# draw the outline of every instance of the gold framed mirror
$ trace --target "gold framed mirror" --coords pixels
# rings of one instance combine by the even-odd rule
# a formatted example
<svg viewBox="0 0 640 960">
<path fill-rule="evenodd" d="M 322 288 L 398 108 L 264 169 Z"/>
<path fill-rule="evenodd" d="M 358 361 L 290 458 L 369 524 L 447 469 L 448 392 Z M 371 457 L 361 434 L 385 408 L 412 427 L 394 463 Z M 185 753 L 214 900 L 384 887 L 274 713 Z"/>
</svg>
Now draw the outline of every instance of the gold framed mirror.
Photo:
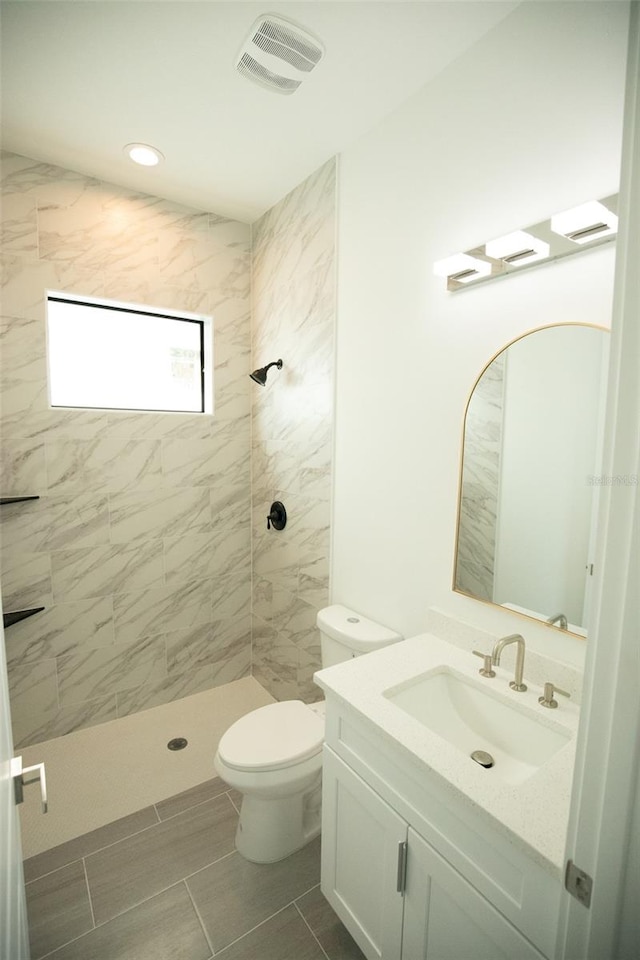
<svg viewBox="0 0 640 960">
<path fill-rule="evenodd" d="M 603 327 L 576 322 L 536 328 L 509 343 L 487 363 L 474 384 L 465 409 L 461 455 L 453 590 L 483 602 L 498 605 L 582 637 L 587 634 L 598 491 L 603 479 L 596 474 L 601 459 L 610 331 Z"/>
</svg>

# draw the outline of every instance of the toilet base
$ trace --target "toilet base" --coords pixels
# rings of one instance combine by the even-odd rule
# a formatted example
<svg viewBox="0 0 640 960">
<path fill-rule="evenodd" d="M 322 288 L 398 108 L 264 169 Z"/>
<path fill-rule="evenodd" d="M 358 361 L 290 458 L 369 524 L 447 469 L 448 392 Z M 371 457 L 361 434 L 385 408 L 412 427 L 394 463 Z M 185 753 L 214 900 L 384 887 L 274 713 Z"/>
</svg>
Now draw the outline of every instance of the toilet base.
<svg viewBox="0 0 640 960">
<path fill-rule="evenodd" d="M 236 836 L 236 849 L 246 860 L 258 863 L 271 863 L 285 858 L 303 847 L 320 833 L 321 821 L 321 771 L 315 783 L 304 791 L 293 796 L 270 799 L 244 794 Z"/>
</svg>

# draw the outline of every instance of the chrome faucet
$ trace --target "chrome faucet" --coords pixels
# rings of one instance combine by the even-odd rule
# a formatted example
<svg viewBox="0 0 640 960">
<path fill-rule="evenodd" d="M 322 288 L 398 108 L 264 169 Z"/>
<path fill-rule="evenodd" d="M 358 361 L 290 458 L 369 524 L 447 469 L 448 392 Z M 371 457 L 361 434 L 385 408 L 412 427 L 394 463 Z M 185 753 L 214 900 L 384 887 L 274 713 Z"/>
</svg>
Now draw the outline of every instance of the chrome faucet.
<svg viewBox="0 0 640 960">
<path fill-rule="evenodd" d="M 564 630 L 568 630 L 568 621 L 566 616 L 562 612 L 547 618 L 546 622 L 552 625 L 558 624 L 559 628 Z"/>
<path fill-rule="evenodd" d="M 513 634 L 502 638 L 495 643 L 491 657 L 493 665 L 499 666 L 500 662 L 500 658 L 504 647 L 512 643 L 517 643 L 517 649 L 514 680 L 509 683 L 510 688 L 519 692 L 523 692 L 527 690 L 527 686 L 523 681 L 523 674 L 525 647 L 525 642 L 523 637 L 518 634 Z"/>
</svg>

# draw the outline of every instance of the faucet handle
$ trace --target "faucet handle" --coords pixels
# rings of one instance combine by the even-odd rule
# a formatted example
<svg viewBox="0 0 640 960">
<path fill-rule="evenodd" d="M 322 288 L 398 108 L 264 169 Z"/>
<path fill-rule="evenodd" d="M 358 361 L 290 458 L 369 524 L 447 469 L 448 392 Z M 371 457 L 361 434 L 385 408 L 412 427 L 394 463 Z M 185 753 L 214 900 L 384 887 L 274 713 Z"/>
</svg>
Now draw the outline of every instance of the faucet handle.
<svg viewBox="0 0 640 960">
<path fill-rule="evenodd" d="M 543 706 L 547 708 L 554 709 L 558 708 L 558 702 L 554 698 L 554 693 L 558 693 L 570 699 L 570 694 L 554 685 L 552 682 L 545 682 L 543 695 L 538 698 L 538 702 Z"/>
<path fill-rule="evenodd" d="M 478 670 L 480 675 L 491 678 L 496 676 L 496 672 L 492 669 L 493 663 L 492 658 L 492 654 L 487 654 L 474 650 L 473 654 L 483 659 L 484 661 L 484 666 Z"/>
</svg>

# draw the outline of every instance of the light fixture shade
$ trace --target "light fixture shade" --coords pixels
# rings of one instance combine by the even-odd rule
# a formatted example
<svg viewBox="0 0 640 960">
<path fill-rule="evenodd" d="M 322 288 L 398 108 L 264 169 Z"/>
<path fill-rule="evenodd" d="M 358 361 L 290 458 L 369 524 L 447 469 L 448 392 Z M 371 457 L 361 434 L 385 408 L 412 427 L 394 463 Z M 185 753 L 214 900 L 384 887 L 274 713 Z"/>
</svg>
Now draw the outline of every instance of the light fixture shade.
<svg viewBox="0 0 640 960">
<path fill-rule="evenodd" d="M 493 266 L 487 261 L 479 259 L 463 253 L 459 253 L 434 263 L 433 270 L 435 275 L 463 283 L 468 283 L 490 274 Z"/>
<path fill-rule="evenodd" d="M 529 263 L 549 257 L 550 245 L 544 241 L 524 231 L 517 231 L 488 242 L 485 247 L 486 254 L 493 259 L 500 260 L 512 266 L 522 266 Z"/>
<path fill-rule="evenodd" d="M 162 153 L 156 148 L 146 144 L 140 143 L 131 143 L 126 145 L 123 149 L 125 153 L 131 160 L 137 164 L 150 167 L 158 165 L 164 158 Z"/>
<path fill-rule="evenodd" d="M 598 201 L 589 201 L 585 203 L 555 215 L 551 219 L 551 227 L 552 231 L 579 244 L 583 244 L 617 233 L 618 217 Z"/>
</svg>

